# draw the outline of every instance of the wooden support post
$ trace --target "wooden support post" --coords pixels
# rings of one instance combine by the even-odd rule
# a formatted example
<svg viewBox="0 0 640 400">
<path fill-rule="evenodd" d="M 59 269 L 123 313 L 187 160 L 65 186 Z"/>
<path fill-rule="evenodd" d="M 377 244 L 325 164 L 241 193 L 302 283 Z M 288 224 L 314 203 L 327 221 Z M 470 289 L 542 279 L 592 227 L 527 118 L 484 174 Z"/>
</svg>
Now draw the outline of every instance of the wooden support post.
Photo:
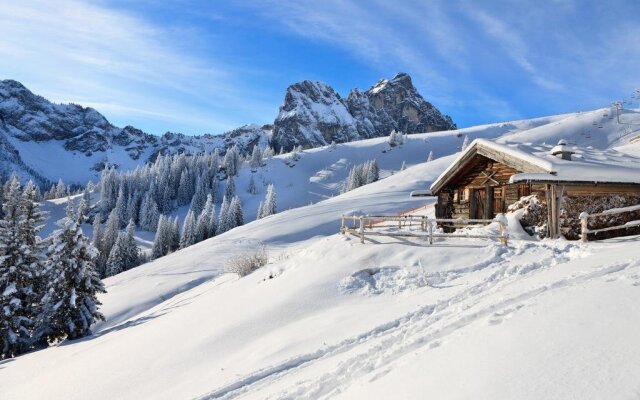
<svg viewBox="0 0 640 400">
<path fill-rule="evenodd" d="M 429 243 L 430 245 L 433 244 L 433 222 L 429 220 L 427 220 L 428 228 L 429 239 Z"/>
<path fill-rule="evenodd" d="M 586 212 L 582 212 L 579 217 L 581 221 L 581 241 L 583 242 L 587 242 L 588 240 L 587 236 L 588 232 L 588 220 L 589 214 Z"/>
<path fill-rule="evenodd" d="M 362 216 L 360 216 L 359 219 L 359 228 L 360 240 L 363 245 L 365 243 L 364 230 L 364 221 Z"/>
</svg>

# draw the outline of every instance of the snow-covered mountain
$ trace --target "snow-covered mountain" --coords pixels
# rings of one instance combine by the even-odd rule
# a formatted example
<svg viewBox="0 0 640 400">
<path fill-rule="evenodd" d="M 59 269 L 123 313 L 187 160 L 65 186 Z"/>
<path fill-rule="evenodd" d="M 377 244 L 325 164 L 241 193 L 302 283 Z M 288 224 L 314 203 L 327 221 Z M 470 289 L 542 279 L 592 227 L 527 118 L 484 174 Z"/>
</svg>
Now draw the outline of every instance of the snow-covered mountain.
<svg viewBox="0 0 640 400">
<path fill-rule="evenodd" d="M 640 236 L 587 243 L 531 239 L 510 216 L 510 246 L 483 239 L 441 239 L 430 245 L 418 240 L 375 238 L 365 244 L 337 233 L 341 213 L 388 214 L 424 205 L 428 215 L 433 215 L 432 200 L 409 198 L 410 191 L 427 188 L 451 162 L 464 137 L 486 137 L 505 143 L 555 143 L 562 137 L 573 145 L 639 154 L 640 111 L 627 110 L 621 116 L 622 125 L 605 117 L 601 110 L 409 136 L 407 142 L 390 150 L 383 137 L 305 151 L 292 168 L 283 162 L 285 156 L 274 157 L 263 170 L 278 186 L 280 212 L 105 280 L 108 293 L 100 297 L 107 321 L 94 326 L 94 336 L 29 354 L 0 364 L 1 397 L 16 399 L 48 398 L 53 399 L 254 399 L 523 398 L 632 398 L 637 394 L 640 351 L 636 344 L 640 318 L 637 305 L 640 301 Z M 433 150 L 436 160 L 411 166 L 370 185 L 315 202 L 346 174 L 344 164 L 377 157 L 384 171 L 406 159 L 408 166 L 423 160 Z M 265 244 L 270 256 L 269 265 L 242 279 L 224 272 L 224 263 L 230 258 Z"/>
<path fill-rule="evenodd" d="M 31 92 L 20 83 L 12 80 L 0 81 L 0 174 L 6 175 L 15 170 L 23 179 L 33 179 L 40 183 L 62 178 L 68 183 L 85 183 L 90 179 L 95 179 L 106 164 L 115 165 L 124 170 L 133 169 L 140 164 L 154 159 L 158 153 L 195 152 L 210 151 L 215 148 L 223 150 L 235 143 L 244 151 L 250 151 L 254 144 L 266 145 L 270 135 L 270 127 L 261 128 L 255 125 L 247 125 L 219 136 L 208 135 L 194 136 L 168 132 L 161 136 L 151 135 L 130 126 L 119 128 L 111 124 L 98 111 L 75 104 L 54 104 Z"/>
<path fill-rule="evenodd" d="M 339 143 L 387 135 L 393 128 L 410 133 L 452 129 L 455 124 L 422 98 L 413 86 L 408 75 L 399 74 L 391 81 L 383 80 L 364 93 L 354 89 L 346 101 L 327 84 L 306 81 L 292 85 L 287 90 L 284 104 L 273 125 L 246 125 L 220 135 L 191 136 L 179 133 L 168 132 L 161 136 L 152 135 L 130 126 L 120 128 L 113 125 L 96 110 L 73 104 L 54 104 L 31 92 L 19 82 L 12 80 L 0 80 L 0 175 L 7 175 L 15 170 L 23 180 L 32 179 L 43 185 L 61 178 L 68 183 L 84 184 L 90 179 L 96 179 L 105 165 L 116 165 L 119 169 L 128 170 L 153 159 L 159 154 L 181 152 L 192 153 L 210 151 L 217 147 L 223 154 L 230 146 L 237 145 L 241 153 L 250 153 L 254 145 L 266 146 L 270 144 L 277 149 L 289 150 L 295 145 L 311 148 L 334 142 Z"/>
<path fill-rule="evenodd" d="M 287 90 L 284 102 L 274 123 L 273 142 L 277 148 L 289 150 L 298 145 L 309 148 L 330 144 L 332 142 L 340 143 L 388 135 L 393 130 L 401 131 L 409 134 L 457 129 L 450 117 L 442 114 L 431 104 L 424 100 L 413 85 L 410 76 L 404 73 L 398 73 L 392 80 L 382 79 L 366 92 L 354 88 L 345 100 L 331 87 L 321 82 L 304 81 L 290 86 Z"/>
</svg>

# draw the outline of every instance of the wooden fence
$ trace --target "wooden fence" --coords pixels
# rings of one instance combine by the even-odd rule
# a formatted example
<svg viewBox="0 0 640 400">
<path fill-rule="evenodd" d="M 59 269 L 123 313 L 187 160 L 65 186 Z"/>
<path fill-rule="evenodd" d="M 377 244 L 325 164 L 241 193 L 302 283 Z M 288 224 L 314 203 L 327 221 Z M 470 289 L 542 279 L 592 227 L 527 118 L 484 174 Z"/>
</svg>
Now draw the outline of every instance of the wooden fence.
<svg viewBox="0 0 640 400">
<path fill-rule="evenodd" d="M 355 215 L 342 215 L 340 233 L 345 234 L 350 233 L 359 237 L 362 244 L 367 236 L 413 237 L 420 238 L 426 238 L 431 245 L 434 238 L 440 237 L 447 238 L 498 238 L 504 246 L 508 243 L 507 219 L 500 213 L 495 219 L 435 219 L 420 215 L 372 215 L 361 216 Z M 437 224 L 442 223 L 455 227 L 488 225 L 493 222 L 498 222 L 500 231 L 499 235 L 483 234 L 443 233 L 436 232 Z M 393 231 L 385 231 L 385 229 L 393 229 Z"/>
<path fill-rule="evenodd" d="M 588 234 L 596 234 L 602 232 L 612 231 L 634 227 L 640 227 L 640 220 L 629 221 L 623 224 L 597 229 L 588 229 L 588 219 L 602 216 L 615 215 L 627 212 L 640 211 L 640 205 L 635 206 L 633 206 L 610 209 L 599 213 L 589 214 L 585 212 L 582 212 L 579 217 L 581 220 L 581 240 L 584 242 L 588 241 Z"/>
</svg>

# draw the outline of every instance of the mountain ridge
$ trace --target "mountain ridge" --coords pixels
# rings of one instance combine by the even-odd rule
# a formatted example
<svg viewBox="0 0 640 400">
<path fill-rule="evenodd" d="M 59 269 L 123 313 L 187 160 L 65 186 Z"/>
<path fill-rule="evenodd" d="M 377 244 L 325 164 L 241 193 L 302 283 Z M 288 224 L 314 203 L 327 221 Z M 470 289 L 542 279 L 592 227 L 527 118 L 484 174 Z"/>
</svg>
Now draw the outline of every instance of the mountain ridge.
<svg viewBox="0 0 640 400">
<path fill-rule="evenodd" d="M 130 125 L 121 128 L 111 124 L 98 110 L 76 104 L 56 104 L 32 92 L 20 82 L 9 79 L 0 81 L 0 176 L 16 172 L 22 180 L 32 179 L 44 187 L 60 177 L 69 183 L 83 184 L 90 179 L 95 179 L 106 164 L 125 169 L 133 169 L 143 163 L 154 160 L 157 155 L 177 152 L 194 153 L 217 150 L 224 153 L 228 147 L 237 145 L 241 153 L 249 154 L 255 144 L 263 147 L 270 145 L 277 150 L 290 151 L 293 147 L 314 148 L 334 142 L 339 143 L 387 135 L 393 128 L 408 133 L 453 129 L 455 125 L 449 116 L 444 116 L 418 93 L 407 74 L 400 73 L 390 80 L 382 79 L 365 92 L 354 88 L 345 99 L 331 87 L 323 82 L 302 81 L 288 86 L 279 114 L 272 125 L 247 124 L 219 135 L 206 134 L 193 136 L 169 131 L 161 135 L 150 134 Z M 58 167 L 50 168 L 51 159 L 62 162 Z"/>
</svg>

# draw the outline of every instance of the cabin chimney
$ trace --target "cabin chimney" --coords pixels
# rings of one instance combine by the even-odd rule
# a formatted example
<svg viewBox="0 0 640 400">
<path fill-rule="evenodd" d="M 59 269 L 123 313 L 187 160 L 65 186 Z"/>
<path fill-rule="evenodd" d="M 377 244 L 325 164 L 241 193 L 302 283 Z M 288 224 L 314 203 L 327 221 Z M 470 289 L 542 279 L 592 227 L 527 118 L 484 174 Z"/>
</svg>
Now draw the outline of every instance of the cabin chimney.
<svg viewBox="0 0 640 400">
<path fill-rule="evenodd" d="M 564 160 L 566 160 L 570 161 L 572 158 L 572 154 L 576 153 L 572 151 L 567 149 L 567 144 L 566 140 L 562 139 L 561 139 L 556 146 L 552 148 L 551 153 L 551 155 L 553 155 Z"/>
</svg>

